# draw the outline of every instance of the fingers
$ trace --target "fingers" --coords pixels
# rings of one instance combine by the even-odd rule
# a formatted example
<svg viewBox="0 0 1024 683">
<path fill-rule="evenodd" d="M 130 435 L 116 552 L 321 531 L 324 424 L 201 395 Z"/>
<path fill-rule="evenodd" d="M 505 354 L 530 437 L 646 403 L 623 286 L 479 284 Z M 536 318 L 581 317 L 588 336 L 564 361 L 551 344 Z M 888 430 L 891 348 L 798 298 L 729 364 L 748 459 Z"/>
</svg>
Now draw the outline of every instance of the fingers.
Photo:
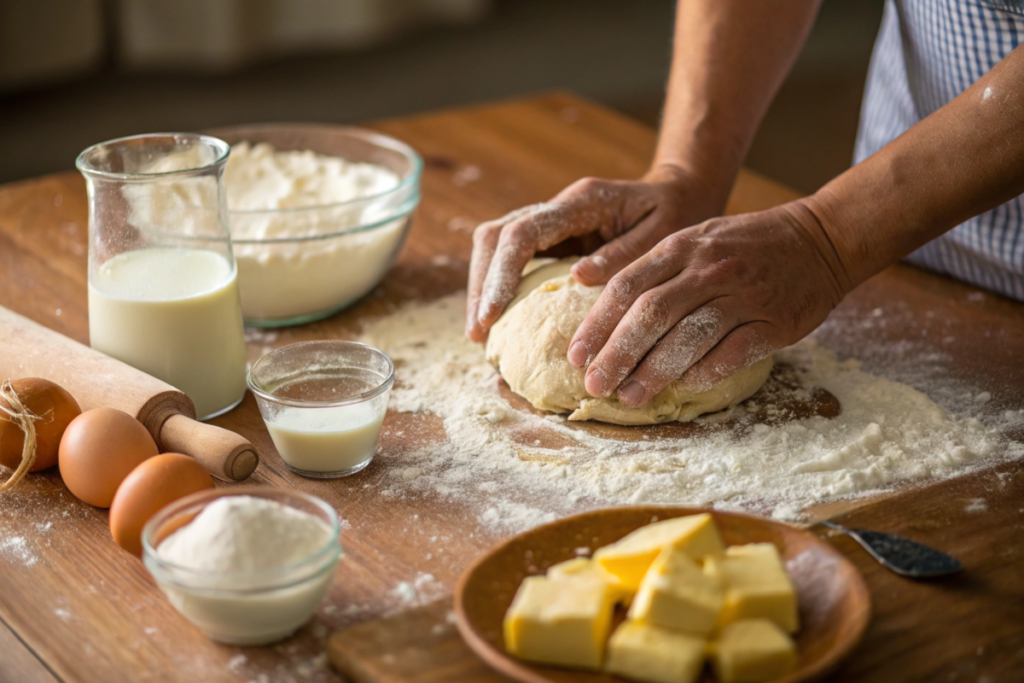
<svg viewBox="0 0 1024 683">
<path fill-rule="evenodd" d="M 575 367 L 583 367 L 595 360 L 598 352 L 604 353 L 604 348 L 622 322 L 624 317 L 638 301 L 643 300 L 631 319 L 651 328 L 647 334 L 658 333 L 643 350 L 645 352 L 684 315 L 693 309 L 686 309 L 681 297 L 664 297 L 668 293 L 650 291 L 680 274 L 685 264 L 686 254 L 676 248 L 659 245 L 612 278 L 570 342 L 567 358 Z M 593 379 L 595 388 L 601 387 L 602 392 L 593 396 L 608 396 L 634 366 L 630 365 L 606 392 L 603 388 L 620 372 L 606 374 L 608 368 L 602 368 L 602 374 Z M 672 319 L 654 320 L 658 314 L 675 315 Z M 588 382 L 588 392 L 592 388 Z"/>
<path fill-rule="evenodd" d="M 622 198 L 622 191 L 613 183 L 588 178 L 575 183 L 557 196 L 553 202 L 526 207 L 511 220 L 506 220 L 502 228 L 482 285 L 476 311 L 476 334 L 485 336 L 487 331 L 497 320 L 509 302 L 514 298 L 523 268 L 536 253 L 570 238 L 604 230 L 618 222 Z"/>
<path fill-rule="evenodd" d="M 479 301 L 485 278 L 499 240 L 503 218 L 482 224 L 476 228 L 473 234 L 473 245 L 467 289 L 466 334 L 473 342 L 483 342 L 486 338 L 486 332 L 478 324 L 478 317 Z"/>
<path fill-rule="evenodd" d="M 563 232 L 567 211 L 557 204 L 541 204 L 530 207 L 531 211 L 504 226 L 501 230 L 497 244 L 484 281 L 477 312 L 477 325 L 484 331 L 488 330 L 500 316 L 506 306 L 515 295 L 522 271 L 536 252 L 557 241 L 556 235 Z"/>
<path fill-rule="evenodd" d="M 515 210 L 498 219 L 481 224 L 473 233 L 473 246 L 467 295 L 467 315 L 466 334 L 472 341 L 485 342 L 490 325 L 485 326 L 480 323 L 480 306 L 486 285 L 487 277 L 494 263 L 494 257 L 506 227 L 516 225 L 520 220 L 542 212 L 550 210 L 556 206 L 552 204 L 535 204 Z M 522 268 L 515 272 L 513 286 L 517 284 Z"/>
<path fill-rule="evenodd" d="M 768 322 L 758 321 L 741 325 L 730 332 L 709 352 L 683 375 L 681 380 L 685 389 L 695 393 L 707 391 L 726 378 L 740 370 L 769 356 L 776 349 L 770 340 L 771 326 Z"/>
<path fill-rule="evenodd" d="M 680 379 L 689 368 L 708 353 L 732 329 L 734 322 L 731 316 L 726 316 L 713 302 L 699 308 L 681 320 L 662 338 L 618 389 L 618 399 L 627 406 L 638 407 L 648 402 L 671 382 Z"/>
<path fill-rule="evenodd" d="M 631 230 L 611 240 L 588 256 L 584 257 L 573 266 L 572 274 L 577 281 L 586 286 L 593 286 L 607 283 L 609 279 L 642 256 L 656 243 L 651 234 L 658 223 L 649 215 Z"/>
<path fill-rule="evenodd" d="M 598 340 L 583 336 L 580 343 L 588 348 L 601 348 L 586 370 L 585 384 L 588 393 L 596 397 L 609 397 L 618 389 L 623 381 L 677 324 L 703 303 L 689 295 L 685 275 L 680 275 L 664 284 L 656 287 L 639 296 L 622 317 L 603 346 L 596 346 Z M 696 332 L 703 337 L 716 335 L 721 317 L 720 312 L 710 320 L 701 315 L 692 322 L 698 323 L 696 330 L 692 324 L 683 325 L 683 332 Z M 626 395 L 640 403 L 644 401 L 642 387 L 633 386 Z M 703 352 L 714 345 L 710 342 L 705 342 Z M 679 345 L 685 345 L 688 340 L 679 340 Z M 672 379 L 677 378 L 683 373 L 681 369 Z M 700 358 L 697 354 L 688 363 Z M 605 327 L 603 319 L 598 327 Z M 589 342 L 595 346 L 586 346 Z"/>
</svg>

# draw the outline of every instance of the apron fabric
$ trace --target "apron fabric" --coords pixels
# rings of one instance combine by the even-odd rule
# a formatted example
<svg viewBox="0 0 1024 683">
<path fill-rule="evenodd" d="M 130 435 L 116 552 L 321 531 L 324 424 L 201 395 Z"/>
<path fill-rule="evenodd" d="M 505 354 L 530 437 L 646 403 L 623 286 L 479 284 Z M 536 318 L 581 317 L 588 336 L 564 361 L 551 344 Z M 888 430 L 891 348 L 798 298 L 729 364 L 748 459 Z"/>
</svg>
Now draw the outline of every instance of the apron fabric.
<svg viewBox="0 0 1024 683">
<path fill-rule="evenodd" d="M 866 158 L 960 94 L 1016 48 L 1024 35 L 1024 0 L 887 0 L 869 71 L 855 151 L 855 163 Z M 994 209 L 969 220 L 912 253 L 906 260 L 1024 302 L 1024 194 Z M 1019 132 L 1024 136 L 1024 119 Z"/>
</svg>

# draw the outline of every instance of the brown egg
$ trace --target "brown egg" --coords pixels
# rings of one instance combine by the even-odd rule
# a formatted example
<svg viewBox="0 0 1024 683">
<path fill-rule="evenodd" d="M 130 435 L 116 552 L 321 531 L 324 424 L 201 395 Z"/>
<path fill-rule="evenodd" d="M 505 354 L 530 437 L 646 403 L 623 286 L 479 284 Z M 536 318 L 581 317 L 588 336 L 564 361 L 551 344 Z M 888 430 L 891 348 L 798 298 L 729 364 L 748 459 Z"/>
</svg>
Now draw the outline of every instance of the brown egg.
<svg viewBox="0 0 1024 683">
<path fill-rule="evenodd" d="M 99 408 L 83 412 L 68 425 L 59 447 L 59 466 L 61 475 L 70 492 L 85 502 L 95 506 L 105 508 L 110 506 L 118 487 L 131 471 L 145 460 L 158 454 L 158 449 L 152 437 L 144 426 L 129 414 L 110 408 Z"/>
<path fill-rule="evenodd" d="M 137 556 L 142 556 L 141 532 L 147 521 L 163 507 L 187 495 L 203 490 L 213 488 L 213 479 L 199 463 L 190 457 L 173 453 L 165 453 L 145 460 L 126 477 L 118 489 L 110 507 L 110 529 L 116 544 Z"/>
<path fill-rule="evenodd" d="M 11 381 L 12 388 L 24 406 L 40 419 L 34 422 L 36 433 L 36 460 L 28 471 L 35 472 L 57 465 L 59 446 L 63 433 L 70 422 L 82 412 L 75 398 L 61 386 L 48 380 L 37 378 L 24 378 Z M 17 424 L 6 419 L 7 414 L 0 412 L 0 464 L 15 470 L 21 462 L 25 434 Z M 0 397 L 0 404 L 9 407 L 4 399 Z"/>
</svg>

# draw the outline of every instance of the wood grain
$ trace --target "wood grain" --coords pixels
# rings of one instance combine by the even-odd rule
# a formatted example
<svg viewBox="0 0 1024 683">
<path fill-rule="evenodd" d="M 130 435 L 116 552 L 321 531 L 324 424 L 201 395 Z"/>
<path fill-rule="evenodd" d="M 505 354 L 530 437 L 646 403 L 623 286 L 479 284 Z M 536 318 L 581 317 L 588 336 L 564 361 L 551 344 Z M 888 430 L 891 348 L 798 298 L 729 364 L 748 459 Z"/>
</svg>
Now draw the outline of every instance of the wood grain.
<svg viewBox="0 0 1024 683">
<path fill-rule="evenodd" d="M 278 648 L 240 649 L 212 644 L 173 611 L 137 560 L 117 548 L 109 536 L 106 514 L 72 498 L 54 472 L 39 474 L 0 498 L 0 562 L 0 617 L 59 678 L 68 681 L 252 681 L 340 681 L 321 659 L 328 634 L 410 606 L 396 595 L 396 586 L 429 572 L 438 595 L 449 592 L 468 562 L 506 535 L 481 525 L 468 505 L 430 495 L 384 498 L 381 493 L 404 466 L 400 455 L 411 436 L 443 433 L 435 417 L 389 414 L 380 456 L 359 476 L 332 482 L 306 480 L 287 471 L 274 450 L 251 395 L 241 406 L 213 422 L 245 436 L 265 455 L 251 482 L 293 487 L 329 501 L 350 526 L 343 536 L 346 553 L 325 603 L 310 625 Z M 356 307 L 319 323 L 251 338 L 250 360 L 275 347 L 299 340 L 353 336 L 364 316 L 384 313 L 401 301 L 432 299 L 464 287 L 472 226 L 525 204 L 545 200 L 579 176 L 636 177 L 646 169 L 656 138 L 652 130 L 585 101 L 563 95 L 551 95 L 381 122 L 371 126 L 413 144 L 424 156 L 423 198 L 405 249 L 383 285 Z M 878 612 L 865 639 L 838 678 L 851 681 L 977 680 L 984 674 L 990 683 L 1018 680 L 1024 648 L 1019 600 L 1024 593 L 1019 511 L 1023 506 L 1016 467 L 1008 466 L 1001 481 L 990 471 L 879 500 L 846 501 L 814 510 L 815 516 L 848 514 L 852 525 L 907 533 L 957 555 L 979 581 L 969 587 L 912 584 L 870 567 L 860 550 L 841 538 L 835 542 L 865 572 Z M 1024 406 L 1024 306 L 912 268 L 901 265 L 859 287 L 834 314 L 821 334 L 842 353 L 866 358 L 868 365 L 899 373 L 910 338 L 934 356 L 936 366 L 991 392 L 996 405 L 1015 410 Z M 87 342 L 86 277 L 86 206 L 83 180 L 71 172 L 0 187 L 0 304 L 81 342 Z M 457 636 L 425 647 L 415 675 L 390 681 L 495 680 L 443 674 L 478 670 Z M 729 205 L 731 212 L 764 209 L 797 195 L 746 172 L 740 176 Z M 985 497 L 988 513 L 964 513 L 965 499 Z M 472 165 L 479 170 L 479 180 L 467 183 L 457 172 Z M 878 308 L 889 325 L 864 326 Z"/>
<path fill-rule="evenodd" d="M 468 681 L 506 681 L 469 651 L 456 629 L 451 598 L 444 598 L 419 607 L 335 633 L 327 642 L 326 649 L 332 664 L 355 683 L 386 683 Z"/>
<path fill-rule="evenodd" d="M 0 621 L 0 681 L 8 681 L 12 683 L 55 683 L 56 679 L 36 657 L 22 644 L 11 630 Z"/>
</svg>

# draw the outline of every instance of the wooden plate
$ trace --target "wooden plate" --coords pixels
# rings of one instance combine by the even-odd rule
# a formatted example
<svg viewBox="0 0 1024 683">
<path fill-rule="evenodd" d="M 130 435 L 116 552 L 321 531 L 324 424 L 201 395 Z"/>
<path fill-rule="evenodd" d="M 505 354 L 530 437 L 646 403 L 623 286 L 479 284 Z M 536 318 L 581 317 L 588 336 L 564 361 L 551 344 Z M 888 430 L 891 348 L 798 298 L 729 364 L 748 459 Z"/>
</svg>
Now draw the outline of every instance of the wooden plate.
<svg viewBox="0 0 1024 683">
<path fill-rule="evenodd" d="M 624 680 L 609 675 L 528 664 L 505 653 L 502 631 L 503 618 L 522 580 L 527 576 L 544 573 L 549 566 L 611 543 L 651 521 L 711 511 L 727 545 L 774 542 L 798 591 L 801 628 L 796 638 L 800 659 L 797 669 L 776 682 L 820 681 L 848 655 L 861 638 L 870 618 L 870 596 L 866 585 L 854 566 L 829 544 L 810 533 L 785 524 L 743 514 L 680 507 L 640 506 L 591 511 L 544 525 L 510 539 L 476 559 L 461 576 L 455 591 L 455 611 L 458 627 L 467 644 L 492 668 L 522 683 L 609 682 Z M 707 669 L 702 680 L 715 680 Z"/>
</svg>

